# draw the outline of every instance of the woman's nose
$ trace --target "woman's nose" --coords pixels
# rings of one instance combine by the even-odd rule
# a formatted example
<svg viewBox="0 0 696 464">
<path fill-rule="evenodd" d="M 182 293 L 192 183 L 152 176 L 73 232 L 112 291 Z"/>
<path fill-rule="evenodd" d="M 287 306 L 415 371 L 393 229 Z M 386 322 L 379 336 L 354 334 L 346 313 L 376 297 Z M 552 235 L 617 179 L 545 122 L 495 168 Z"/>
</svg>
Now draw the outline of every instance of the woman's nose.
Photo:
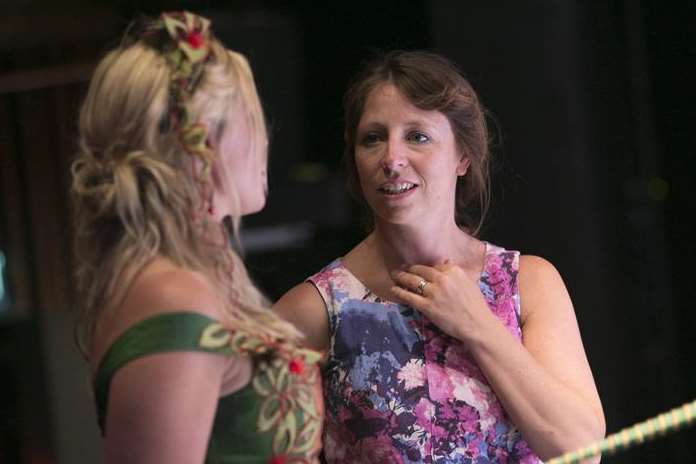
<svg viewBox="0 0 696 464">
<path fill-rule="evenodd" d="M 406 165 L 407 162 L 403 152 L 402 148 L 397 141 L 388 141 L 385 147 L 385 151 L 382 160 L 382 167 L 386 174 L 390 175 Z"/>
</svg>

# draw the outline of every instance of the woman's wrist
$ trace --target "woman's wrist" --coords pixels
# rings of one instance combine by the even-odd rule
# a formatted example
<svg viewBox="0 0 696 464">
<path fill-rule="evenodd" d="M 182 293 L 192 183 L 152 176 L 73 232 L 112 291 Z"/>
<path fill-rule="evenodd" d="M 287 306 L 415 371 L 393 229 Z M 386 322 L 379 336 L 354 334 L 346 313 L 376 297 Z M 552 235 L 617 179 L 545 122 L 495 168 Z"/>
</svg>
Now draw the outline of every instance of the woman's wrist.
<svg viewBox="0 0 696 464">
<path fill-rule="evenodd" d="M 501 332 L 507 333 L 506 329 L 493 313 L 486 307 L 475 317 L 466 322 L 462 320 L 456 329 L 454 337 L 466 345 L 469 350 L 473 352 L 486 349 L 487 345 L 501 336 Z"/>
</svg>

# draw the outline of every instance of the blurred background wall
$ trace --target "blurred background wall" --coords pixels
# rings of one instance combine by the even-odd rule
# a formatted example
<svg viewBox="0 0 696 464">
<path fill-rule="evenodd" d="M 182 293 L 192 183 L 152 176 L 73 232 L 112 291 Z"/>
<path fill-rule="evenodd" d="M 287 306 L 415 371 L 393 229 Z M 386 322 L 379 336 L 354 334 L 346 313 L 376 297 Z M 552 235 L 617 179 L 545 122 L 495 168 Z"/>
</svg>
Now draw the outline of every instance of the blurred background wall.
<svg viewBox="0 0 696 464">
<path fill-rule="evenodd" d="M 0 28 L 0 463 L 99 463 L 100 455 L 88 373 L 71 340 L 76 296 L 72 281 L 71 216 L 68 193 L 69 163 L 75 146 L 77 110 L 93 65 L 108 48 L 116 44 L 126 24 L 138 14 L 185 8 L 210 16 L 219 38 L 249 56 L 272 128 L 270 171 L 272 191 L 267 209 L 247 220 L 243 237 L 251 274 L 274 299 L 362 239 L 361 212 L 345 194 L 341 169 L 341 97 L 350 76 L 372 51 L 394 48 L 426 48 L 441 52 L 457 62 L 477 89 L 494 118 L 494 204 L 482 238 L 549 259 L 560 269 L 573 298 L 586 348 L 605 409 L 609 433 L 696 397 L 696 287 L 694 276 L 695 153 L 696 5 L 690 1 L 617 0 L 604 2 L 557 0 L 291 2 L 252 0 L 235 1 L 19 0 L 1 3 Z M 694 463 L 696 429 L 690 429 L 603 461 L 609 463 Z"/>
</svg>

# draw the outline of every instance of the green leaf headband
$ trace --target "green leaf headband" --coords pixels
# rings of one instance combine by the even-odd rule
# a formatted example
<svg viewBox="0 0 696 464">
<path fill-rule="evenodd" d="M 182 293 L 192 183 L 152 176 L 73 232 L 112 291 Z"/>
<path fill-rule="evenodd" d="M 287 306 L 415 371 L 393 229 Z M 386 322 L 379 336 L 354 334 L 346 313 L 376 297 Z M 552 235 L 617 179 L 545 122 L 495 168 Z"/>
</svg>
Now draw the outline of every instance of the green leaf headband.
<svg viewBox="0 0 696 464">
<path fill-rule="evenodd" d="M 179 139 L 183 147 L 189 154 L 199 157 L 203 164 L 203 176 L 208 175 L 215 154 L 207 144 L 207 126 L 194 120 L 189 106 L 191 98 L 203 74 L 205 64 L 209 61 L 211 54 L 210 42 L 213 35 L 209 29 L 210 20 L 186 11 L 178 12 L 162 13 L 159 19 L 150 24 L 141 34 L 141 39 L 150 44 L 163 54 L 171 70 L 169 110 L 169 119 L 163 122 L 163 130 L 177 130 Z"/>
</svg>

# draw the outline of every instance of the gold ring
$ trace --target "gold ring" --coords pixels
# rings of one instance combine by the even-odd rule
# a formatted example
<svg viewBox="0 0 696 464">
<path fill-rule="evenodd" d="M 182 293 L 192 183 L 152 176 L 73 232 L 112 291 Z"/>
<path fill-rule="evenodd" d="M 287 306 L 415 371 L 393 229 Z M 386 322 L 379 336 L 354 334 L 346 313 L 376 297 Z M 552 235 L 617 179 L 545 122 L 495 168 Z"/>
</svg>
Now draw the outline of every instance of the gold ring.
<svg viewBox="0 0 696 464">
<path fill-rule="evenodd" d="M 424 293 L 424 291 L 425 287 L 430 283 L 425 280 L 426 279 L 421 279 L 417 287 L 417 293 L 422 296 Z"/>
</svg>

